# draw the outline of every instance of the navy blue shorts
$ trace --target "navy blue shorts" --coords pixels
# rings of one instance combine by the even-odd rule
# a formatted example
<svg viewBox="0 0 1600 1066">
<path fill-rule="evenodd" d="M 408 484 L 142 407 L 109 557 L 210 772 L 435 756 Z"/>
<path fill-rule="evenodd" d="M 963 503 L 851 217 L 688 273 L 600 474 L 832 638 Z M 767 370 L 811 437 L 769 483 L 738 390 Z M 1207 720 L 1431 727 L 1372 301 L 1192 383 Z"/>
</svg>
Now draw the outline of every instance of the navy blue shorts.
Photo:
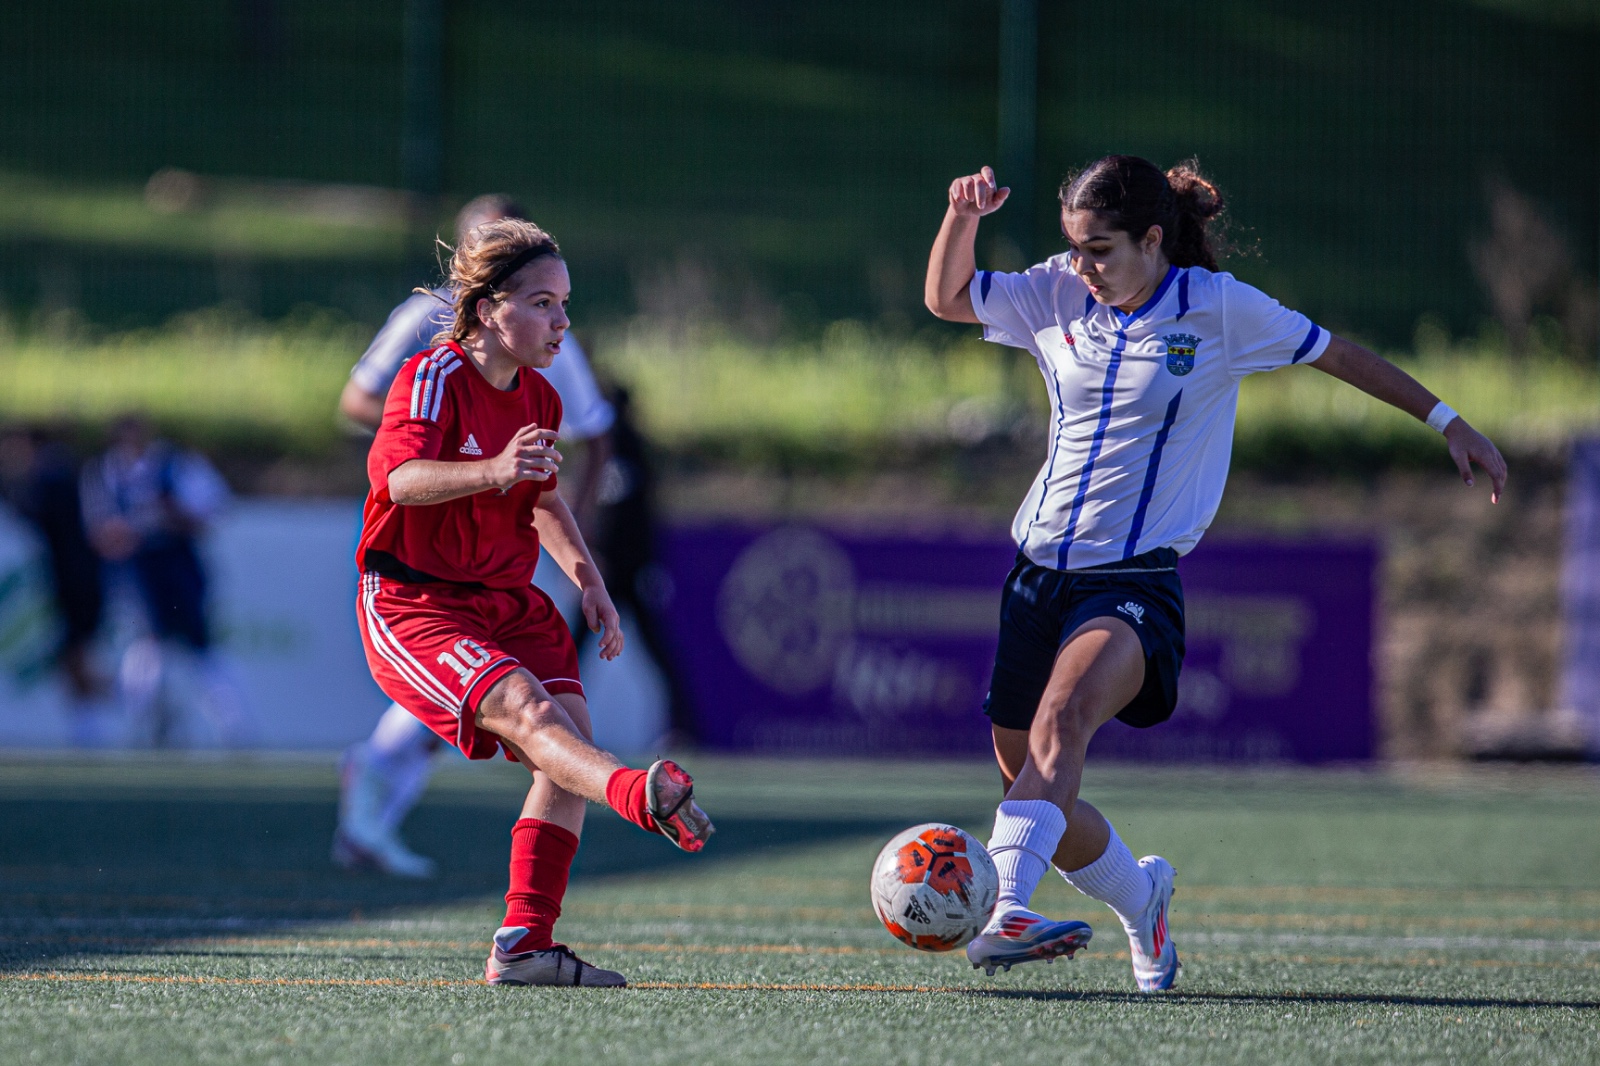
<svg viewBox="0 0 1600 1066">
<path fill-rule="evenodd" d="M 134 555 L 131 560 L 137 587 L 145 606 L 151 628 L 156 638 L 177 640 L 197 651 L 206 651 L 211 643 L 207 620 L 205 574 L 192 538 L 162 536 L 153 538 Z"/>
<path fill-rule="evenodd" d="M 984 710 L 996 727 L 1029 730 L 1048 682 L 1060 647 L 1082 624 L 1099 617 L 1115 617 L 1127 623 L 1141 639 L 1146 659 L 1145 679 L 1138 695 L 1115 716 L 1130 726 L 1142 728 L 1160 724 L 1172 715 L 1176 702 L 1178 677 L 1185 652 L 1184 601 L 1173 548 L 1160 548 L 1122 561 L 1078 571 L 1062 571 L 1037 565 L 1020 553 L 1003 591 L 998 653 Z"/>
</svg>

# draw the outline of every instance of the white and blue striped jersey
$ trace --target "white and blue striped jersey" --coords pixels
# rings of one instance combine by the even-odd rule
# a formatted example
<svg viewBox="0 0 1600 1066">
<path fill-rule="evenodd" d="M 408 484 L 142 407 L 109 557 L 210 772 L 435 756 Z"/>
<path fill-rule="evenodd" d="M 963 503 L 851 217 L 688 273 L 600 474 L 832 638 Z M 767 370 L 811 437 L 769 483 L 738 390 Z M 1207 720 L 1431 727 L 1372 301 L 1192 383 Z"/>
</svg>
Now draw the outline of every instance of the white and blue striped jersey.
<svg viewBox="0 0 1600 1066">
<path fill-rule="evenodd" d="M 449 289 L 437 289 L 431 294 L 415 293 L 395 308 L 350 374 L 360 389 L 374 396 L 385 396 L 404 363 L 418 352 L 435 348 L 432 337 L 454 321 Z M 566 439 L 585 440 L 609 431 L 615 420 L 615 410 L 600 391 L 584 352 L 575 337 L 568 333 L 551 367 L 538 371 L 556 390 L 562 401 L 564 416 L 559 431 Z"/>
<path fill-rule="evenodd" d="M 1227 478 L 1240 380 L 1252 373 L 1318 359 L 1331 337 L 1305 317 L 1234 277 L 1197 267 L 1171 268 L 1151 298 L 1132 314 L 1096 302 L 1063 253 L 1020 274 L 979 271 L 969 286 L 972 303 L 987 340 L 1032 351 L 1047 383 L 1052 414 L 1048 456 L 1013 522 L 1013 537 L 1035 564 L 1062 570 L 1100 566 L 1165 546 L 1184 554 L 1196 544 L 1216 513 Z"/>
</svg>

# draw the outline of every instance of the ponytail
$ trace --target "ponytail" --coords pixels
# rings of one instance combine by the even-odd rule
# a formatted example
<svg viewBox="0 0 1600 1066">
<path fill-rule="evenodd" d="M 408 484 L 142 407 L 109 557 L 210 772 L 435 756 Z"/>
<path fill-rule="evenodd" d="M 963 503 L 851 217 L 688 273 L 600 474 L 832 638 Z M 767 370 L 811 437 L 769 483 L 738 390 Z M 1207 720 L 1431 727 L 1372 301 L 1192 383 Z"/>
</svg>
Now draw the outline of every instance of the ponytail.
<svg viewBox="0 0 1600 1066">
<path fill-rule="evenodd" d="M 1212 272 L 1218 269 L 1214 244 L 1221 242 L 1212 234 L 1212 221 L 1221 217 L 1226 205 L 1220 190 L 1199 172 L 1198 160 L 1191 158 L 1168 170 L 1165 176 L 1175 198 L 1175 223 L 1170 231 L 1164 233 L 1163 248 L 1170 262 L 1177 266 L 1200 266 Z"/>
</svg>

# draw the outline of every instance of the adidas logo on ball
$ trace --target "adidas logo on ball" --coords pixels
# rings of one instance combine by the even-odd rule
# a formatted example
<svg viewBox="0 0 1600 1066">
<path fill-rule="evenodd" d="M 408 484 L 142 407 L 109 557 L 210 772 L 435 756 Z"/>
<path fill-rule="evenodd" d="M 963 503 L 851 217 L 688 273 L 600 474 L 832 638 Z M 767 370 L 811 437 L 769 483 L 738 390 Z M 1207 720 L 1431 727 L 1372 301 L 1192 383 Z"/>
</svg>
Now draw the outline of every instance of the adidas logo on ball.
<svg viewBox="0 0 1600 1066">
<path fill-rule="evenodd" d="M 982 844 L 957 827 L 941 823 L 927 823 L 904 830 L 885 845 L 873 867 L 871 893 L 875 911 L 889 933 L 907 945 L 922 951 L 945 952 L 961 947 L 978 934 L 993 913 L 1000 883 L 993 861 Z"/>
</svg>

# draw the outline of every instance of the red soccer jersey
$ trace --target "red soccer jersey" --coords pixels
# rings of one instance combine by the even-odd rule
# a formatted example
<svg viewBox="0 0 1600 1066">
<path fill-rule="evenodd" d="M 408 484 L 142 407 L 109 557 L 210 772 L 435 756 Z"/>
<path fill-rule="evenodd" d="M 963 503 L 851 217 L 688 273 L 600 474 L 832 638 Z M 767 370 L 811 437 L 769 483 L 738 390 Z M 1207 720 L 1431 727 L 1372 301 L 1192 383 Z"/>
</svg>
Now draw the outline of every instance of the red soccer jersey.
<svg viewBox="0 0 1600 1066">
<path fill-rule="evenodd" d="M 388 490 L 389 474 L 411 459 L 470 462 L 499 455 L 516 432 L 525 426 L 560 427 L 563 412 L 557 392 L 535 369 L 519 368 L 515 386 L 506 392 L 493 387 L 453 341 L 433 351 L 417 353 L 404 365 L 388 393 L 382 422 L 368 456 L 369 490 L 356 562 L 361 569 L 416 580 L 437 579 L 509 590 L 529 586 L 539 559 L 539 537 L 531 522 L 540 493 L 556 489 L 556 475 L 543 482 L 521 481 L 506 492 L 490 490 L 432 505 L 404 506 L 393 503 Z"/>
</svg>

